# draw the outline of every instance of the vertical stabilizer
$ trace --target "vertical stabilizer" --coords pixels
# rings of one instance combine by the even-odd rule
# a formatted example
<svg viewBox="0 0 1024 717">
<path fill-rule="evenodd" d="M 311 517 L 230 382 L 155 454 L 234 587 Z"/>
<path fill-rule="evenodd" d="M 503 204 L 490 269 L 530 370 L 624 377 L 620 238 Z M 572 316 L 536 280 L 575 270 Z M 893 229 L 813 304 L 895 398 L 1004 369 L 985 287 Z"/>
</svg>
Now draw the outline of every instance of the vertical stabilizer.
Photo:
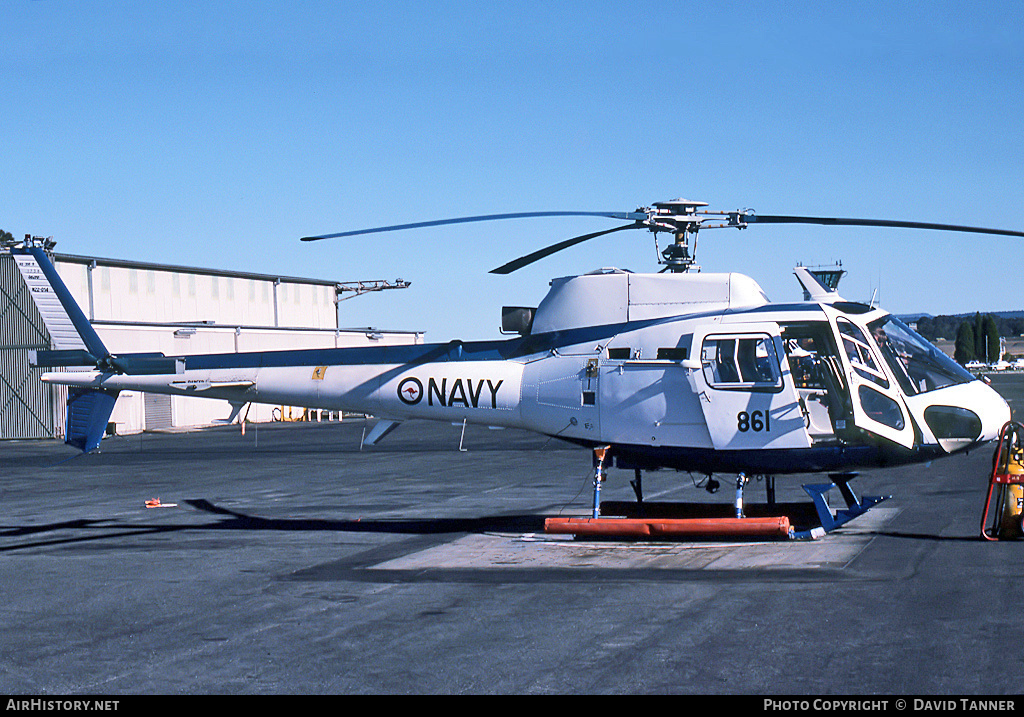
<svg viewBox="0 0 1024 717">
<path fill-rule="evenodd" d="M 118 392 L 98 389 L 70 389 L 67 404 L 65 443 L 88 453 L 98 448 L 107 428 L 107 424 L 117 398 Z"/>
<path fill-rule="evenodd" d="M 109 353 L 92 326 L 57 273 L 56 269 L 42 248 L 38 247 L 12 248 L 11 252 L 50 334 L 53 348 L 57 350 L 84 350 L 98 359 L 108 358 Z"/>
<path fill-rule="evenodd" d="M 43 248 L 29 244 L 25 247 L 12 247 L 11 252 L 50 336 L 53 351 L 39 353 L 46 356 L 38 365 L 79 364 L 109 362 L 111 355 L 61 279 Z M 99 389 L 71 389 L 67 401 L 65 442 L 85 452 L 90 452 L 99 447 L 119 392 Z"/>
</svg>

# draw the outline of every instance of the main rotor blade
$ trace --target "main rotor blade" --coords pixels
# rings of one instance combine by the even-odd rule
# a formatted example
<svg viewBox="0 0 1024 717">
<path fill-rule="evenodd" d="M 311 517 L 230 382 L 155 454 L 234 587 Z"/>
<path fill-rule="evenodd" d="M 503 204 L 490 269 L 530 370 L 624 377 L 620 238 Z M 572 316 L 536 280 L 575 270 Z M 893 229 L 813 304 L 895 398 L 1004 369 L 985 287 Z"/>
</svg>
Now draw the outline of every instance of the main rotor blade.
<svg viewBox="0 0 1024 717">
<path fill-rule="evenodd" d="M 596 216 L 616 219 L 640 221 L 648 218 L 647 213 L 637 212 L 588 212 L 566 211 L 511 213 L 462 217 L 372 228 L 331 234 L 302 237 L 300 241 L 312 241 L 373 233 L 419 228 L 452 224 L 520 218 L 568 216 Z"/>
<path fill-rule="evenodd" d="M 514 260 L 489 272 L 495 274 L 507 274 L 524 267 L 557 252 L 596 237 L 615 232 L 628 229 L 642 228 L 644 225 L 640 220 L 635 223 L 624 225 L 610 229 L 576 237 L 557 243 Z M 645 219 L 647 215 L 642 215 Z"/>
<path fill-rule="evenodd" d="M 955 225 L 892 220 L 815 217 L 773 215 L 739 214 L 739 221 L 749 224 L 755 223 L 778 224 L 790 223 L 797 224 L 814 224 L 840 226 L 856 226 L 910 228 L 978 233 L 1024 237 L 1024 232 L 1011 230 L 984 228 Z"/>
</svg>

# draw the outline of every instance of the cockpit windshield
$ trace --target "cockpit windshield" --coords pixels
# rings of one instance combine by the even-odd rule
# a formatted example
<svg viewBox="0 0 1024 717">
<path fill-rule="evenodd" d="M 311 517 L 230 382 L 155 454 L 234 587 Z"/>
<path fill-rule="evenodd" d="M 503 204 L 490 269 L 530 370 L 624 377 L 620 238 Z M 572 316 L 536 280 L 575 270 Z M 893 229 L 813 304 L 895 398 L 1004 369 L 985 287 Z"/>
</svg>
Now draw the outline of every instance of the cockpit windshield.
<svg viewBox="0 0 1024 717">
<path fill-rule="evenodd" d="M 887 316 L 867 325 L 884 358 L 895 375 L 901 387 L 908 396 L 974 380 L 973 376 L 956 362 L 893 316 Z"/>
</svg>

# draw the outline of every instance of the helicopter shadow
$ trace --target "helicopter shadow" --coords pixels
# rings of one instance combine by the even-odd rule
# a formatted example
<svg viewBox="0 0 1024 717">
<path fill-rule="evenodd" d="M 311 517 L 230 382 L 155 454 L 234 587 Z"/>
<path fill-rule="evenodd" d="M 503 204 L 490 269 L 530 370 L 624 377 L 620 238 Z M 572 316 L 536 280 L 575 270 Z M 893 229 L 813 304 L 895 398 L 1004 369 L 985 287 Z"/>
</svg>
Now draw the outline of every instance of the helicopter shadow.
<svg viewBox="0 0 1024 717">
<path fill-rule="evenodd" d="M 107 519 L 77 519 L 34 526 L 0 527 L 0 553 L 57 546 L 112 541 L 128 537 L 180 533 L 200 533 L 206 531 L 253 531 L 352 533 L 372 533 L 406 535 L 427 535 L 543 532 L 545 517 L 540 515 L 511 515 L 458 518 L 388 519 L 361 519 L 268 518 L 246 514 L 219 506 L 205 499 L 191 499 L 183 502 L 198 511 L 216 517 L 213 522 L 200 524 L 192 523 L 129 524 Z M 35 538 L 26 541 L 21 538 Z"/>
<path fill-rule="evenodd" d="M 454 533 L 519 532 L 536 532 L 544 529 L 544 516 L 530 515 L 485 516 L 473 518 L 374 519 L 334 519 L 266 518 L 249 515 L 218 506 L 204 499 L 195 499 L 184 501 L 197 510 L 219 516 L 220 522 L 207 527 L 224 530 L 258 530 L 314 532 L 318 531 L 431 535 Z"/>
</svg>

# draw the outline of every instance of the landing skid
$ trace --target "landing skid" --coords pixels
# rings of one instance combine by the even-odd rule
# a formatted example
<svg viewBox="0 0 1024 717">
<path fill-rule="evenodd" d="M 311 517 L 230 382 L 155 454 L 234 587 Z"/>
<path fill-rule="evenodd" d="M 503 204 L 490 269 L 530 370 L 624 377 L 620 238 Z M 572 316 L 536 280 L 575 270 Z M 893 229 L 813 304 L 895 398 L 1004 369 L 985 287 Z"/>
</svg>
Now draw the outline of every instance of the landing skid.
<svg viewBox="0 0 1024 717">
<path fill-rule="evenodd" d="M 848 483 L 857 474 L 847 473 L 830 474 L 831 483 L 803 485 L 803 489 L 812 500 L 812 506 L 805 503 L 779 504 L 775 502 L 774 479 L 766 477 L 768 504 L 743 506 L 743 491 L 746 477 L 741 473 L 737 482 L 737 496 L 731 517 L 720 514 L 723 507 L 704 504 L 648 503 L 643 500 L 640 470 L 631 484 L 637 497 L 636 503 L 601 503 L 600 495 L 604 474 L 605 450 L 595 451 L 594 502 L 592 518 L 553 518 L 546 521 L 546 532 L 573 534 L 577 536 L 628 538 L 687 538 L 726 539 L 739 537 L 777 539 L 818 539 L 862 515 L 890 496 L 866 496 L 859 499 Z M 834 509 L 829 505 L 828 494 L 834 488 L 838 489 L 846 504 L 846 508 Z"/>
</svg>

